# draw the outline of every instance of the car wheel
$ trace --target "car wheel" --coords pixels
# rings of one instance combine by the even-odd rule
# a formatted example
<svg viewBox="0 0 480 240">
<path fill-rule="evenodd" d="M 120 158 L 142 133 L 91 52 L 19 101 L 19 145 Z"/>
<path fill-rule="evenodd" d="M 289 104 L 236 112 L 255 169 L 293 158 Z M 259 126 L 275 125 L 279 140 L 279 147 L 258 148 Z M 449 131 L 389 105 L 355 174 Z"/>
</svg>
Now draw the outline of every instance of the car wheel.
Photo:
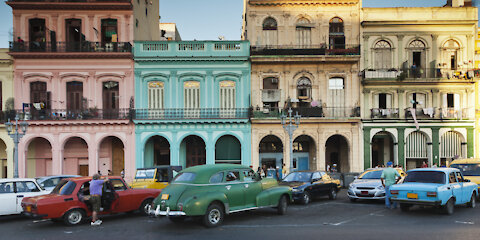
<svg viewBox="0 0 480 240">
<path fill-rule="evenodd" d="M 151 207 L 151 205 L 153 201 L 152 199 L 148 199 L 144 200 L 139 208 L 140 213 L 143 215 L 148 215 L 149 213 L 149 211 Z"/>
<path fill-rule="evenodd" d="M 335 200 L 337 196 L 337 192 L 335 188 L 331 188 L 329 194 L 329 199 L 331 200 Z"/>
<path fill-rule="evenodd" d="M 472 194 L 470 202 L 467 203 L 467 206 L 470 208 L 475 208 L 476 204 L 476 195 L 474 194 Z"/>
<path fill-rule="evenodd" d="M 452 197 L 451 199 L 449 199 L 444 207 L 444 210 L 446 214 L 451 215 L 454 213 L 455 201 Z"/>
<path fill-rule="evenodd" d="M 304 205 L 306 205 L 310 203 L 311 201 L 311 196 L 308 192 L 304 192 L 301 199 L 301 203 Z"/>
<path fill-rule="evenodd" d="M 400 206 L 401 211 L 403 212 L 407 212 L 409 211 L 411 206 L 408 204 L 401 203 Z"/>
<path fill-rule="evenodd" d="M 187 217 L 183 216 L 172 216 L 168 217 L 169 220 L 174 223 L 182 223 L 185 219 Z"/>
<path fill-rule="evenodd" d="M 80 223 L 84 220 L 85 216 L 85 212 L 83 210 L 79 209 L 73 209 L 64 214 L 63 219 L 64 223 L 67 225 L 75 225 Z"/>
<path fill-rule="evenodd" d="M 350 202 L 356 202 L 358 200 L 355 198 L 349 198 Z"/>
<path fill-rule="evenodd" d="M 285 215 L 287 211 L 288 204 L 287 200 L 287 196 L 286 195 L 282 195 L 279 200 L 277 207 L 277 213 L 280 215 Z"/>
<path fill-rule="evenodd" d="M 223 207 L 216 203 L 212 203 L 208 208 L 205 215 L 204 214 L 203 221 L 204 225 L 209 228 L 214 227 L 221 225 L 224 219 L 224 212 Z"/>
</svg>

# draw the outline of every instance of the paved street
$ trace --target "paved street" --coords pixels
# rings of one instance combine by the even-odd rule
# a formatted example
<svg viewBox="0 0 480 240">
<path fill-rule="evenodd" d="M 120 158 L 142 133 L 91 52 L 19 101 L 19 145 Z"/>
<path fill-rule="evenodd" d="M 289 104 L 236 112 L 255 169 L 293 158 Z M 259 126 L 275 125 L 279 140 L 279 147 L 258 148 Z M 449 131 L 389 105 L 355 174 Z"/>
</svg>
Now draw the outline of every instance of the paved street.
<svg viewBox="0 0 480 240">
<path fill-rule="evenodd" d="M 270 209 L 234 214 L 227 217 L 222 227 L 211 229 L 206 229 L 196 221 L 189 220 L 182 224 L 174 224 L 164 218 L 155 219 L 138 215 L 124 214 L 113 216 L 103 217 L 104 223 L 98 227 L 92 227 L 87 224 L 71 227 L 49 221 L 34 221 L 17 217 L 0 217 L 0 230 L 2 239 L 98 239 L 102 237 L 110 239 L 130 239 L 140 236 L 144 239 L 261 239 L 323 239 L 384 239 L 387 234 L 389 239 L 476 239 L 480 233 L 480 207 L 469 209 L 465 207 L 457 207 L 453 216 L 444 215 L 437 210 L 414 208 L 410 213 L 402 213 L 399 209 L 393 210 L 386 210 L 381 202 L 368 202 L 350 203 L 346 197 L 346 192 L 342 189 L 337 200 L 319 199 L 307 206 L 299 205 L 290 206 L 287 216 L 278 216 L 274 210 Z"/>
</svg>

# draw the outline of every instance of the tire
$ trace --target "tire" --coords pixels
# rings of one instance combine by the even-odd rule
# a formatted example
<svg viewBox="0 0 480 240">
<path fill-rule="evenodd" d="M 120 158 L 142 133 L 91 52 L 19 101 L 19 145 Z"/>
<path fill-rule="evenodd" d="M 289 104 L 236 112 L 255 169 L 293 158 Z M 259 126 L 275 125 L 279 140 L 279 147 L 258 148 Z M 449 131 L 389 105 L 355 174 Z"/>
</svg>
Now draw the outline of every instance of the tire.
<svg viewBox="0 0 480 240">
<path fill-rule="evenodd" d="M 64 223 L 69 226 L 71 226 L 79 224 L 84 221 L 86 215 L 84 210 L 80 209 L 73 209 L 64 214 L 63 219 Z"/>
<path fill-rule="evenodd" d="M 185 222 L 183 221 L 187 218 L 184 216 L 171 216 L 167 218 L 169 219 L 169 220 L 174 223 L 180 223 Z"/>
<path fill-rule="evenodd" d="M 337 192 L 335 188 L 331 188 L 328 195 L 330 200 L 335 200 L 337 196 Z"/>
<path fill-rule="evenodd" d="M 408 204 L 401 203 L 400 206 L 401 211 L 403 212 L 407 212 L 409 211 L 411 206 Z"/>
<path fill-rule="evenodd" d="M 149 214 L 148 211 L 149 210 L 151 205 L 153 201 L 153 199 L 147 199 L 145 200 L 144 200 L 138 210 L 139 210 L 139 212 L 143 215 L 147 215 Z"/>
<path fill-rule="evenodd" d="M 302 195 L 301 202 L 301 204 L 306 205 L 308 205 L 311 201 L 311 196 L 308 192 L 304 192 Z"/>
<path fill-rule="evenodd" d="M 212 203 L 207 209 L 206 213 L 203 218 L 203 223 L 207 228 L 211 228 L 219 226 L 223 223 L 225 213 L 223 207 L 221 206 L 217 203 Z"/>
<path fill-rule="evenodd" d="M 279 200 L 277 207 L 277 213 L 280 215 L 285 215 L 287 213 L 287 209 L 288 205 L 287 197 L 286 195 L 282 195 Z"/>
<path fill-rule="evenodd" d="M 476 204 L 476 195 L 474 192 L 471 197 L 471 198 L 470 202 L 467 203 L 467 207 L 471 208 L 475 208 Z"/>
<path fill-rule="evenodd" d="M 354 202 L 353 203 L 357 201 L 359 199 L 353 198 L 349 198 L 350 202 Z"/>
<path fill-rule="evenodd" d="M 448 200 L 444 207 L 444 210 L 445 214 L 450 215 L 452 215 L 454 212 L 455 204 L 455 200 L 452 198 Z"/>
</svg>

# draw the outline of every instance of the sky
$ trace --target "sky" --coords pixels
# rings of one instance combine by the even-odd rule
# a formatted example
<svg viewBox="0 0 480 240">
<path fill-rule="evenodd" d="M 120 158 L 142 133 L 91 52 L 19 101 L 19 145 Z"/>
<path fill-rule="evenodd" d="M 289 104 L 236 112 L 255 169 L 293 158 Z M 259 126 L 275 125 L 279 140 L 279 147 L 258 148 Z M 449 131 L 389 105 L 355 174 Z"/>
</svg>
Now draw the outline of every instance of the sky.
<svg viewBox="0 0 480 240">
<path fill-rule="evenodd" d="M 160 0 L 160 21 L 165 23 L 172 22 L 176 23 L 181 36 L 183 40 L 216 40 L 220 36 L 225 37 L 225 40 L 239 40 L 241 36 L 242 17 L 243 7 L 243 0 Z M 443 6 L 447 0 L 363 0 L 363 7 L 416 7 Z M 8 47 L 8 41 L 11 41 L 12 25 L 12 12 L 10 7 L 4 2 L 0 2 L 0 48 Z"/>
</svg>

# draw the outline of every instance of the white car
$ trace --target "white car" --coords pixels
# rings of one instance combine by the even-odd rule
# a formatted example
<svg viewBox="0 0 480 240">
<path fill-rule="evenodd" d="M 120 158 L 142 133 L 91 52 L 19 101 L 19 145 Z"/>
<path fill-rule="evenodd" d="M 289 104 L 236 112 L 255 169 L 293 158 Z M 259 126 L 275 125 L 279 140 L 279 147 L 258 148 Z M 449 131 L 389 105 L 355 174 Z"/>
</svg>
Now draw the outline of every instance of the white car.
<svg viewBox="0 0 480 240">
<path fill-rule="evenodd" d="M 35 179 L 31 178 L 13 178 L 11 179 L 0 179 L 0 215 L 4 215 L 19 214 L 22 212 L 22 208 L 21 204 L 24 197 L 31 197 L 40 195 L 44 195 L 50 192 L 42 189 Z"/>
<path fill-rule="evenodd" d="M 36 179 L 38 183 L 41 187 L 49 192 L 51 192 L 61 180 L 67 178 L 82 177 L 78 175 L 56 175 L 54 176 L 37 177 Z"/>
</svg>

